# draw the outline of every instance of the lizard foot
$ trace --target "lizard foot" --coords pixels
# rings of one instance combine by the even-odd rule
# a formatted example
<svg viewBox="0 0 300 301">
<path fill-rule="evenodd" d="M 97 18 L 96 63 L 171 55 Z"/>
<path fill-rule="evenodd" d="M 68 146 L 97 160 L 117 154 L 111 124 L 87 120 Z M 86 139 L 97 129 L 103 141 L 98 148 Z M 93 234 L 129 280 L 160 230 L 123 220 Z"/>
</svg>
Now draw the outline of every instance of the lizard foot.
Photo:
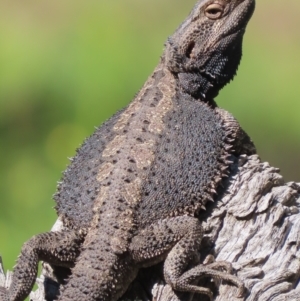
<svg viewBox="0 0 300 301">
<path fill-rule="evenodd" d="M 200 278 L 206 277 L 210 277 L 216 280 L 222 281 L 226 281 L 231 283 L 238 287 L 238 291 L 236 295 L 237 299 L 243 297 L 245 290 L 244 283 L 239 279 L 235 276 L 230 274 L 232 270 L 231 264 L 227 262 L 222 261 L 220 262 L 214 262 L 207 265 L 198 265 L 195 267 L 182 274 L 176 281 L 174 288 L 179 291 L 187 291 L 204 294 L 208 295 L 212 301 L 212 293 L 210 289 L 190 284 L 194 283 Z M 226 270 L 222 271 L 219 270 Z"/>
</svg>

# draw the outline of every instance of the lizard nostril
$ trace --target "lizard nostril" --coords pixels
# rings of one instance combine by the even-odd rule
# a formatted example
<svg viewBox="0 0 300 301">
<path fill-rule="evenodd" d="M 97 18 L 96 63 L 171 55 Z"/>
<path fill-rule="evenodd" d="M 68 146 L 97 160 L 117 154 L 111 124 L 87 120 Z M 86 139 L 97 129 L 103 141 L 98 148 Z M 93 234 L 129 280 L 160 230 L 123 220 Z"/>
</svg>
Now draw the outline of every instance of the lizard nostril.
<svg viewBox="0 0 300 301">
<path fill-rule="evenodd" d="M 195 42 L 193 41 L 191 41 L 188 46 L 186 52 L 186 56 L 189 58 L 193 57 L 193 51 L 195 46 Z"/>
</svg>

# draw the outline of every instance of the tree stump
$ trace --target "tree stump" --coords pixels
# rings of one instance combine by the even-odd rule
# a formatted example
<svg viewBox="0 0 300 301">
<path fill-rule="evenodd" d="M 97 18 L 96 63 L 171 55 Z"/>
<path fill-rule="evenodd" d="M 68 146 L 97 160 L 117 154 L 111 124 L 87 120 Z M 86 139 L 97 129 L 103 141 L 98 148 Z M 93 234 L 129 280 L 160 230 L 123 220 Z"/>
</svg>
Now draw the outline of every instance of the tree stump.
<svg viewBox="0 0 300 301">
<path fill-rule="evenodd" d="M 201 279 L 199 283 L 212 289 L 214 293 L 214 301 L 267 301 L 300 300 L 300 230 L 300 185 L 292 182 L 285 183 L 278 170 L 267 163 L 262 163 L 257 155 L 248 156 L 243 155 L 234 159 L 229 177 L 219 189 L 217 201 L 209 205 L 206 211 L 201 213 L 200 218 L 206 231 L 201 250 L 199 250 L 202 262 L 208 255 L 213 255 L 216 261 L 227 261 L 231 263 L 235 274 L 245 283 L 246 288 L 245 295 L 241 298 L 237 298 L 237 288 L 229 283 L 219 283 L 210 279 Z M 153 300 L 157 301 L 200 300 L 208 300 L 207 296 L 173 292 L 169 286 L 164 283 L 162 272 L 162 264 L 141 270 L 137 278 L 132 284 L 121 300 Z M 37 301 L 52 300 L 58 291 L 58 285 L 53 278 L 51 268 L 44 263 L 43 275 L 37 280 L 38 290 L 30 294 L 30 300 Z M 9 286 L 10 274 L 5 278 L 0 263 L 0 285 Z M 63 225 L 58 221 L 53 230 L 58 231 Z"/>
</svg>

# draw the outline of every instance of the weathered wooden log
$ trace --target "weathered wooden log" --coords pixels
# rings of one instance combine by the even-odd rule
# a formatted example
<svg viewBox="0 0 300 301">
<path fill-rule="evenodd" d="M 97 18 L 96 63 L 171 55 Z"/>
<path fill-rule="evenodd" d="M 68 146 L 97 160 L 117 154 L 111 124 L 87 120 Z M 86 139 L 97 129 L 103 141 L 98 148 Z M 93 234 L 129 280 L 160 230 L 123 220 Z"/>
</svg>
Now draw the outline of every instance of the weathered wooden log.
<svg viewBox="0 0 300 301">
<path fill-rule="evenodd" d="M 236 298 L 236 288 L 226 283 L 220 284 L 215 299 L 219 301 L 237 300 L 258 301 L 265 301 L 300 300 L 300 287 L 299 283 L 300 275 L 300 217 L 299 210 L 300 200 L 299 196 L 300 186 L 295 183 L 285 183 L 278 169 L 272 167 L 267 163 L 262 163 L 256 155 L 248 157 L 241 156 L 238 162 L 233 166 L 232 175 L 228 181 L 228 189 L 219 197 L 217 202 L 207 211 L 205 219 L 205 226 L 212 231 L 207 236 L 214 243 L 211 252 L 215 254 L 217 260 L 223 260 L 231 262 L 239 278 L 243 280 L 247 289 L 244 299 Z M 157 285 L 153 291 L 156 300 L 164 301 L 169 300 L 176 300 L 171 294 L 169 289 L 162 285 Z"/>
</svg>

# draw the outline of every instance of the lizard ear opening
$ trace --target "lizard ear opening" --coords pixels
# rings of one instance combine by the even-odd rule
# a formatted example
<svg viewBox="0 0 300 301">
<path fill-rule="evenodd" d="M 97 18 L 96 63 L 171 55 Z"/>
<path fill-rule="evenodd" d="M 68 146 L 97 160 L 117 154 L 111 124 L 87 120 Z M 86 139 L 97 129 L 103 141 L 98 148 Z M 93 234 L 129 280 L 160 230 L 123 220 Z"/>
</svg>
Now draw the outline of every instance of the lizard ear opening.
<svg viewBox="0 0 300 301">
<path fill-rule="evenodd" d="M 188 46 L 186 51 L 186 55 L 188 58 L 192 58 L 193 56 L 193 51 L 195 46 L 195 42 L 193 41 L 191 41 Z"/>
</svg>

